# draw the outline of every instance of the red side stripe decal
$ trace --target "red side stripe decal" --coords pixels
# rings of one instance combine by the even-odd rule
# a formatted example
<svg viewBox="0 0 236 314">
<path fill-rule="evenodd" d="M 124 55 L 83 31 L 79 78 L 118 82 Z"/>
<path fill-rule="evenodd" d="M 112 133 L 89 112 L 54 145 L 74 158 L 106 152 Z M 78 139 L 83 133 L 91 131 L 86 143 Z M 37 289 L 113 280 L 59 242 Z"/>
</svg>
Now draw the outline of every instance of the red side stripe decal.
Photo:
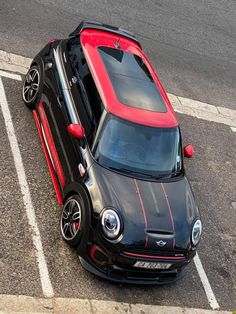
<svg viewBox="0 0 236 314">
<path fill-rule="evenodd" d="M 138 184 L 135 178 L 134 181 L 136 188 L 136 192 L 138 196 L 141 207 L 143 213 L 144 219 L 144 225 L 146 229 L 147 227 L 147 220 L 145 208 L 143 202 L 139 188 Z M 148 237 L 146 234 L 145 243 L 145 247 L 147 247 L 148 241 Z"/>
<path fill-rule="evenodd" d="M 52 180 L 56 195 L 58 202 L 61 206 L 63 204 L 63 200 L 59 185 L 56 177 L 54 171 L 53 167 L 51 163 L 50 159 L 45 142 L 44 141 L 41 129 L 39 120 L 37 114 L 35 110 L 33 110 L 33 114 L 35 121 L 36 125 L 39 135 L 42 144 L 43 150 L 45 155 L 49 170 Z"/>
<path fill-rule="evenodd" d="M 59 181 L 62 187 L 62 189 L 65 185 L 65 179 L 64 175 L 59 158 L 57 152 L 53 138 L 51 132 L 47 118 L 42 103 L 39 103 L 38 109 L 40 117 L 43 127 L 44 131 L 48 144 L 50 151 L 56 170 Z"/>
<path fill-rule="evenodd" d="M 168 208 L 170 216 L 172 227 L 174 233 L 175 233 L 175 229 L 173 216 L 171 207 L 168 199 L 168 195 L 166 193 L 163 183 L 161 183 L 161 185 L 163 192 L 164 193 Z M 175 246 L 175 239 L 173 239 L 173 249 Z"/>
</svg>

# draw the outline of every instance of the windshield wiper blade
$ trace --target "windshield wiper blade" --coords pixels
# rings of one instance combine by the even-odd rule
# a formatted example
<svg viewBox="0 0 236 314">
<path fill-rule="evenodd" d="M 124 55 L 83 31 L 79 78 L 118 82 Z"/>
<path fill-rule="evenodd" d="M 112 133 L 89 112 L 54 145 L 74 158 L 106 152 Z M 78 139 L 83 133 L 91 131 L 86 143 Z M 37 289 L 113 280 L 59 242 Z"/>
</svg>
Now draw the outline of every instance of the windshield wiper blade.
<svg viewBox="0 0 236 314">
<path fill-rule="evenodd" d="M 172 173 L 170 177 L 171 178 L 177 177 L 183 173 L 180 171 L 176 171 Z"/>
<path fill-rule="evenodd" d="M 125 168 L 121 168 L 109 167 L 110 169 L 124 173 L 131 174 L 135 174 L 143 176 L 154 179 L 160 179 L 164 177 L 160 175 L 161 176 L 154 176 L 154 175 L 141 172 L 134 170 L 127 169 Z"/>
<path fill-rule="evenodd" d="M 149 176 L 151 175 L 137 171 L 124 168 L 109 167 L 109 169 L 110 169 L 124 173 L 136 174 L 140 174 L 146 176 L 150 177 Z"/>
</svg>

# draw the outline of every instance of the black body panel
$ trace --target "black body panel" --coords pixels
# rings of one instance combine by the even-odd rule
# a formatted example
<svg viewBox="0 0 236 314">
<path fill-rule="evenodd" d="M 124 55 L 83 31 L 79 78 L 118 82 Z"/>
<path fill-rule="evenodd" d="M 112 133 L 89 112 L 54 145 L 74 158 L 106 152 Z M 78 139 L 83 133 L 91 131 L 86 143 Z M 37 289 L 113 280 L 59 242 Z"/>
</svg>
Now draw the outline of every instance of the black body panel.
<svg viewBox="0 0 236 314">
<path fill-rule="evenodd" d="M 114 207 L 119 211 L 122 217 L 124 225 L 123 237 L 120 242 L 113 245 L 120 250 L 151 252 L 171 251 L 186 252 L 190 249 L 191 245 L 190 237 L 192 226 L 199 213 L 192 194 L 188 181 L 186 177 L 166 183 L 136 179 L 117 173 L 100 166 L 94 162 L 88 171 L 88 175 L 86 183 L 92 202 L 95 215 L 99 216 L 103 208 L 108 207 Z M 157 246 L 156 241 L 164 240 L 167 244 L 161 248 Z M 145 218 L 148 224 L 145 227 Z M 172 219 L 173 217 L 174 225 L 172 225 Z"/>
<path fill-rule="evenodd" d="M 142 269 L 129 269 L 122 267 L 120 267 L 113 265 L 109 271 L 109 273 L 102 272 L 94 265 L 93 265 L 84 259 L 80 257 L 80 261 L 82 265 L 85 269 L 98 276 L 105 279 L 118 283 L 132 284 L 151 285 L 162 285 L 175 282 L 180 279 L 184 276 L 184 269 L 177 270 L 163 271 L 146 271 Z"/>
<path fill-rule="evenodd" d="M 39 66 L 43 82 L 40 101 L 43 105 L 65 178 L 65 185 L 60 187 L 63 200 L 75 193 L 82 195 L 86 202 L 90 219 L 84 238 L 83 246 L 78 253 L 82 257 L 81 262 L 86 269 L 104 278 L 119 282 L 147 284 L 160 284 L 173 282 L 182 276 L 182 270 L 192 259 L 197 249 L 191 246 L 191 235 L 193 224 L 199 217 L 199 212 L 188 181 L 183 171 L 182 175 L 176 178 L 167 180 L 148 180 L 119 173 L 99 165 L 92 156 L 90 140 L 94 139 L 94 134 L 97 130 L 90 122 L 86 108 L 89 97 L 85 97 L 86 90 L 82 88 L 82 78 L 73 65 L 73 49 L 68 49 L 68 42 L 72 41 L 76 43 L 77 37 L 83 29 L 99 29 L 119 34 L 133 40 L 139 44 L 134 35 L 119 28 L 95 22 L 82 21 L 74 32 L 70 34 L 73 38 L 58 40 L 45 46 L 31 63 Z M 101 230 L 101 215 L 105 207 L 114 208 L 120 215 L 123 227 L 122 234 L 117 241 L 110 241 L 106 239 Z M 172 263 L 169 270 L 157 270 L 143 269 L 132 267 L 137 260 Z M 85 129 L 86 138 L 79 140 L 72 136 L 68 131 L 67 126 L 73 123 L 82 123 Z M 81 163 L 86 171 L 82 176 L 78 167 Z M 101 261 L 95 255 L 96 248 L 101 254 Z M 157 245 L 161 241 L 166 243 L 162 246 Z M 71 108 L 76 112 L 72 118 Z M 69 100 L 72 105 L 67 105 Z M 86 71 L 82 71 L 86 77 Z M 57 67 L 59 62 L 61 68 Z"/>
</svg>

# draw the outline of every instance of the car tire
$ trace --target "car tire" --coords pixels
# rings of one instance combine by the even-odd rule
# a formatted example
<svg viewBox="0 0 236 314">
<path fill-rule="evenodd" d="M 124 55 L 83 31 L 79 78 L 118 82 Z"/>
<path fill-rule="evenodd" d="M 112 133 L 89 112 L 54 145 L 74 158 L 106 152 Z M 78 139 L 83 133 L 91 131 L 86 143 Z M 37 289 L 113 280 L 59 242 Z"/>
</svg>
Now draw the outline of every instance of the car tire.
<svg viewBox="0 0 236 314">
<path fill-rule="evenodd" d="M 74 194 L 66 199 L 63 206 L 60 221 L 60 228 L 63 239 L 71 246 L 77 249 L 79 254 L 83 253 L 84 249 L 88 241 L 88 237 L 90 226 L 90 208 L 87 208 L 89 205 L 86 198 L 79 194 Z"/>
<path fill-rule="evenodd" d="M 22 86 L 22 98 L 25 104 L 29 109 L 34 110 L 36 107 L 39 97 L 41 93 L 41 73 L 40 68 L 36 65 L 32 65 L 25 76 Z"/>
</svg>

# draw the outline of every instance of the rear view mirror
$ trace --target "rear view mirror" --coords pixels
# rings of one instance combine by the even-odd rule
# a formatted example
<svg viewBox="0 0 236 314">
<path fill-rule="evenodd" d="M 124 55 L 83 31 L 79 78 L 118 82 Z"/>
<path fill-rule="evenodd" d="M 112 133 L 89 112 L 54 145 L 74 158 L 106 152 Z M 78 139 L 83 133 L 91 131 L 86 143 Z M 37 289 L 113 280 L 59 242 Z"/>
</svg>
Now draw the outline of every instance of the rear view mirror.
<svg viewBox="0 0 236 314">
<path fill-rule="evenodd" d="M 75 137 L 79 139 L 81 139 L 85 136 L 85 132 L 83 126 L 80 124 L 69 124 L 67 128 L 68 132 Z"/>
<path fill-rule="evenodd" d="M 184 147 L 184 156 L 188 158 L 190 158 L 194 156 L 195 152 L 195 151 L 192 144 L 190 144 Z"/>
</svg>

